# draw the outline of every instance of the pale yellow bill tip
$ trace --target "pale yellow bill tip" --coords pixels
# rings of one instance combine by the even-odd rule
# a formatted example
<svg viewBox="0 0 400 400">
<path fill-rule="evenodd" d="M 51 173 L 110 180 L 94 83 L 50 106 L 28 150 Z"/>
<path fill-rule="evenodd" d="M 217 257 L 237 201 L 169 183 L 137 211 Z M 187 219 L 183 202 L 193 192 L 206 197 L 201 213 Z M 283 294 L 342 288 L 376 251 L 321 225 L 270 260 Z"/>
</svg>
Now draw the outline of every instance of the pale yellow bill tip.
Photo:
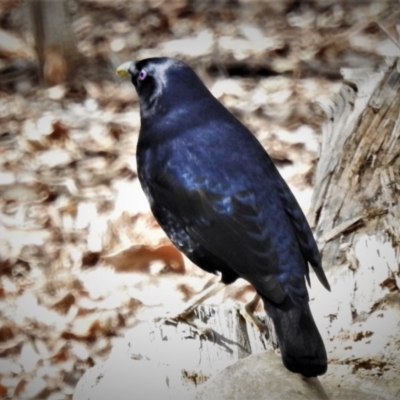
<svg viewBox="0 0 400 400">
<path fill-rule="evenodd" d="M 116 70 L 116 74 L 124 78 L 128 78 L 130 77 L 129 68 L 133 62 L 129 61 L 120 65 Z"/>
</svg>

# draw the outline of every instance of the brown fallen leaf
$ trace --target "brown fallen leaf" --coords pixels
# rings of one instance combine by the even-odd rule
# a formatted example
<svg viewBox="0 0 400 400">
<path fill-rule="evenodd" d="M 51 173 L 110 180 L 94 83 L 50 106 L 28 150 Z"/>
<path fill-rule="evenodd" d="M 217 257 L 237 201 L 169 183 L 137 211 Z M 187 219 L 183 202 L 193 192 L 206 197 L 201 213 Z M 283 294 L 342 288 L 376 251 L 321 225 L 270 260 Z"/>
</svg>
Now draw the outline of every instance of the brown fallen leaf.
<svg viewBox="0 0 400 400">
<path fill-rule="evenodd" d="M 5 397 L 7 394 L 7 388 L 4 386 L 0 384 L 0 395 L 1 397 Z"/>
<path fill-rule="evenodd" d="M 120 272 L 133 271 L 148 271 L 151 263 L 155 261 L 162 261 L 176 273 L 183 273 L 185 269 L 183 255 L 171 244 L 165 244 L 157 247 L 153 247 L 146 245 L 133 245 L 113 253 L 101 257 L 103 260 L 114 267 L 116 271 Z M 165 268 L 161 271 L 165 272 Z"/>
<path fill-rule="evenodd" d="M 84 268 L 88 267 L 92 267 L 96 265 L 99 260 L 100 256 L 100 253 L 98 252 L 85 252 L 82 256 L 82 267 Z"/>
<path fill-rule="evenodd" d="M 66 125 L 59 121 L 55 121 L 52 125 L 53 131 L 48 135 L 48 139 L 51 140 L 58 141 L 62 141 L 62 142 L 68 139 L 69 139 L 69 129 Z"/>
<path fill-rule="evenodd" d="M 121 316 L 116 314 L 113 310 L 108 311 L 102 310 L 101 311 L 89 314 L 81 317 L 77 317 L 73 322 L 69 331 L 64 332 L 61 336 L 65 339 L 88 340 L 93 340 L 99 337 L 113 335 L 118 327 L 123 323 Z"/>
<path fill-rule="evenodd" d="M 57 301 L 52 305 L 52 309 L 60 313 L 61 314 L 67 314 L 71 306 L 76 303 L 76 299 L 74 295 L 71 293 L 67 293 L 67 294 Z"/>
<path fill-rule="evenodd" d="M 14 393 L 20 398 L 25 399 L 34 399 L 43 398 L 42 396 L 45 394 L 47 386 L 45 380 L 39 377 L 34 377 L 33 379 L 29 380 L 22 379 L 16 388 Z"/>
<path fill-rule="evenodd" d="M 0 342 L 4 342 L 9 340 L 13 338 L 14 336 L 14 334 L 15 326 L 9 322 L 7 323 L 3 323 L 3 324 L 0 328 Z"/>
</svg>

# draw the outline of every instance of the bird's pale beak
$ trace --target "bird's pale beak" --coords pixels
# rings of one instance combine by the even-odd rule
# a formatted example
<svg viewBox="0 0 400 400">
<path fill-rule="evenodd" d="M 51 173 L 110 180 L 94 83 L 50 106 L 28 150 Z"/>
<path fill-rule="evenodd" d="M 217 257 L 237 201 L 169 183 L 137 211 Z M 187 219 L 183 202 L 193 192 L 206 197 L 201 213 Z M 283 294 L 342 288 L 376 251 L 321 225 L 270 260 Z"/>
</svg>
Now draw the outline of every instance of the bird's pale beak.
<svg viewBox="0 0 400 400">
<path fill-rule="evenodd" d="M 131 74 L 130 75 L 129 69 L 132 63 L 131 60 L 120 65 L 116 70 L 116 74 L 124 78 L 130 78 Z"/>
</svg>

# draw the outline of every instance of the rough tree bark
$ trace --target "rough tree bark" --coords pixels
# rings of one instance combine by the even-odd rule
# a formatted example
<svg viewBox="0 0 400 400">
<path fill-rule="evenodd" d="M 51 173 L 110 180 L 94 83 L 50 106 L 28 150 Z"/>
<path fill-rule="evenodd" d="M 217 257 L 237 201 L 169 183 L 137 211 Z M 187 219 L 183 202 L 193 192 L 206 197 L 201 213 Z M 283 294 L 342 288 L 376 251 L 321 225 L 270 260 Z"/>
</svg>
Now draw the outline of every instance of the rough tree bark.
<svg viewBox="0 0 400 400">
<path fill-rule="evenodd" d="M 311 224 L 321 245 L 322 254 L 326 268 L 332 268 L 350 261 L 355 270 L 357 266 L 347 257 L 343 243 L 353 244 L 357 242 L 357 235 L 371 232 L 376 233 L 380 232 L 393 249 L 398 252 L 400 243 L 400 206 L 398 202 L 400 191 L 400 78 L 398 61 L 391 61 L 389 65 L 369 75 L 363 71 L 345 70 L 346 83 L 334 100 L 334 109 L 325 108 L 330 117 L 325 125 L 322 140 L 321 157 L 318 165 L 311 212 Z M 397 268 L 387 275 L 393 281 L 392 285 L 399 287 L 400 280 Z"/>
<path fill-rule="evenodd" d="M 28 19 L 34 42 L 39 66 L 40 79 L 44 84 L 49 86 L 65 82 L 71 75 L 74 71 L 81 57 L 78 51 L 66 0 L 25 0 Z"/>
<path fill-rule="evenodd" d="M 398 378 L 400 370 L 400 268 L 400 203 L 400 60 L 388 59 L 386 65 L 376 71 L 350 70 L 344 71 L 345 84 L 330 104 L 323 105 L 328 116 L 323 132 L 321 155 L 318 166 L 310 216 L 310 221 L 318 239 L 325 269 L 328 273 L 333 289 L 331 295 L 320 292 L 315 295 L 315 303 L 319 310 L 319 321 L 327 336 L 330 364 L 351 366 L 350 372 L 382 377 L 389 384 L 385 390 L 395 398 L 400 395 L 400 382 Z"/>
</svg>

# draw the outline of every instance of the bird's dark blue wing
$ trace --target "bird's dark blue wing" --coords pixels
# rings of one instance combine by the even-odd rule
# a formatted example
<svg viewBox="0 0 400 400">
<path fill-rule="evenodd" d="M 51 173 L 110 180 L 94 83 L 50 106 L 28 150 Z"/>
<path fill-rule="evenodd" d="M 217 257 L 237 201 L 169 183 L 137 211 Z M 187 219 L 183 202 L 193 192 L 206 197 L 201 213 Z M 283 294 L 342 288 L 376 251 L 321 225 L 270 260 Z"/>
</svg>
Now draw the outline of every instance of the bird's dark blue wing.
<svg viewBox="0 0 400 400">
<path fill-rule="evenodd" d="M 301 253 L 289 219 L 278 198 L 274 199 L 275 193 L 265 194 L 256 192 L 245 179 L 237 179 L 237 175 L 231 184 L 229 178 L 223 179 L 223 175 L 218 177 L 202 179 L 194 173 L 181 173 L 178 179 L 165 168 L 154 177 L 151 183 L 151 190 L 155 204 L 162 203 L 163 215 L 169 214 L 172 221 L 180 226 L 179 233 L 189 237 L 212 254 L 218 255 L 239 276 L 247 280 L 265 297 L 277 304 L 281 303 L 287 293 L 292 299 L 300 308 L 308 301 L 304 280 L 307 269 L 306 263 Z M 173 236 L 177 232 L 169 226 L 163 228 Z"/>
<path fill-rule="evenodd" d="M 291 222 L 302 252 L 305 258 L 311 265 L 318 279 L 327 290 L 330 290 L 330 286 L 322 267 L 321 258 L 318 248 L 309 225 L 303 213 L 294 196 L 283 179 L 276 179 L 276 187 L 283 206 Z M 309 277 L 307 273 L 307 280 L 310 285 Z"/>
</svg>

